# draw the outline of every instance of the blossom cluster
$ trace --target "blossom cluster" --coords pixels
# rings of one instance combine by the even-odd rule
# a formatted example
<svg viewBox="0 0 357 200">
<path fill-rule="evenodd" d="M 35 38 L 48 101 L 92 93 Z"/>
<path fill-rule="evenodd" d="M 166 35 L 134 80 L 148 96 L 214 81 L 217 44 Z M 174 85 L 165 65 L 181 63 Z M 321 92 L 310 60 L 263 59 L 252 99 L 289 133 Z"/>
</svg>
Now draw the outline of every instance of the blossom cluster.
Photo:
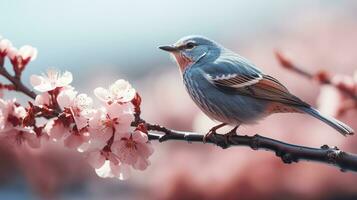
<svg viewBox="0 0 357 200">
<path fill-rule="evenodd" d="M 16 99 L 8 100 L 0 99 L 0 138 L 5 139 L 16 145 L 27 145 L 33 148 L 39 148 L 43 142 L 57 142 L 68 148 L 74 149 L 83 154 L 86 159 L 100 177 L 116 177 L 122 180 L 129 178 L 131 169 L 144 170 L 150 164 L 148 159 L 153 154 L 153 148 L 148 138 L 148 134 L 144 125 L 140 124 L 135 127 L 132 126 L 135 114 L 140 110 L 141 99 L 135 89 L 126 81 L 121 79 L 116 81 L 107 88 L 98 87 L 93 92 L 99 102 L 99 106 L 95 106 L 92 98 L 86 94 L 80 93 L 71 85 L 73 78 L 72 74 L 67 71 L 63 73 L 50 68 L 46 73 L 30 76 L 30 83 L 38 93 L 33 102 L 29 102 L 29 106 L 25 107 L 17 103 Z M 35 59 L 37 55 L 37 49 L 27 45 L 18 49 L 14 48 L 9 40 L 0 38 L 0 70 L 2 76 L 6 70 L 4 64 L 5 57 L 9 59 L 13 67 L 14 79 L 20 81 L 21 74 L 29 62 Z M 16 83 L 12 83 L 0 89 L 16 90 Z M 41 124 L 39 118 L 45 119 L 45 123 Z"/>
</svg>

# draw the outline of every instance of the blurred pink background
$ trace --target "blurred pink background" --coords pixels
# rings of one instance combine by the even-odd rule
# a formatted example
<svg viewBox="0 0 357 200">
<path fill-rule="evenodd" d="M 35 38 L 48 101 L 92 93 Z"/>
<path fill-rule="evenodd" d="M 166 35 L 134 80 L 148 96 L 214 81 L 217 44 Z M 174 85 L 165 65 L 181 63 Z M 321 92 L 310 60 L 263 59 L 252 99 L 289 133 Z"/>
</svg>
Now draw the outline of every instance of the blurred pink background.
<svg viewBox="0 0 357 200">
<path fill-rule="evenodd" d="M 24 151 L 10 148 L 5 144 L 0 145 L 0 199 L 131 199 L 304 199 L 357 199 L 357 174 L 352 172 L 341 173 L 337 168 L 318 163 L 304 162 L 287 165 L 270 152 L 252 150 L 245 147 L 235 147 L 224 150 L 209 144 L 189 144 L 185 142 L 171 142 L 159 143 L 154 141 L 155 152 L 151 159 L 151 165 L 145 172 L 135 172 L 128 181 L 99 178 L 79 154 L 52 143 L 44 146 L 38 150 Z M 357 16 L 356 12 L 357 4 L 353 1 L 317 3 L 307 2 L 295 6 L 287 5 L 281 9 L 279 17 L 271 19 L 274 25 L 263 22 L 264 26 L 251 22 L 250 27 L 259 26 L 259 30 L 252 28 L 249 33 L 245 30 L 243 39 L 239 37 L 241 31 L 238 23 L 228 31 L 222 30 L 207 31 L 208 36 L 252 61 L 267 73 L 277 78 L 288 87 L 290 91 L 315 106 L 319 91 L 319 85 L 281 68 L 274 56 L 274 51 L 280 49 L 299 65 L 312 72 L 323 69 L 335 74 L 343 74 L 352 75 L 357 67 Z M 169 62 L 169 56 L 152 47 L 144 50 L 136 47 L 137 59 L 148 50 L 159 54 L 154 61 L 150 60 L 145 68 L 138 72 L 126 63 L 118 70 L 112 62 L 101 63 L 99 57 L 94 64 L 73 69 L 66 67 L 73 65 L 69 62 L 59 67 L 73 71 L 75 81 L 73 85 L 84 92 L 91 94 L 94 87 L 107 85 L 119 78 L 127 78 L 140 93 L 143 99 L 143 118 L 153 123 L 157 123 L 178 130 L 190 130 L 204 133 L 215 124 L 201 113 L 185 92 L 178 70 L 173 62 Z M 326 125 L 308 116 L 296 114 L 276 114 L 253 126 L 240 127 L 239 132 L 247 135 L 259 134 L 292 143 L 306 146 L 319 147 L 324 144 L 338 147 L 346 151 L 357 153 L 357 136 L 345 138 Z M 343 114 L 339 119 L 357 130 L 356 109 Z M 167 34 L 162 40 L 157 36 L 154 46 L 177 40 L 179 36 Z M 45 68 L 44 64 L 36 70 L 36 63 L 29 66 L 30 73 L 38 73 Z M 80 56 L 71 61 L 92 59 L 83 51 Z M 44 51 L 57 51 L 53 49 L 39 49 L 40 56 L 37 60 L 45 59 Z M 100 54 L 104 54 L 109 49 L 99 48 Z M 46 65 L 58 64 L 53 61 L 46 61 Z M 193 29 L 195 34 L 206 34 Z M 66 48 L 77 48 L 69 43 Z M 11 40 L 11 34 L 2 33 Z M 264 7 L 263 3 L 257 3 L 259 7 Z M 171 28 L 180 28 L 173 24 Z M 61 31 L 57 35 L 61 39 Z M 124 49 L 120 54 L 125 55 Z M 13 97 L 13 93 L 6 96 Z"/>
</svg>

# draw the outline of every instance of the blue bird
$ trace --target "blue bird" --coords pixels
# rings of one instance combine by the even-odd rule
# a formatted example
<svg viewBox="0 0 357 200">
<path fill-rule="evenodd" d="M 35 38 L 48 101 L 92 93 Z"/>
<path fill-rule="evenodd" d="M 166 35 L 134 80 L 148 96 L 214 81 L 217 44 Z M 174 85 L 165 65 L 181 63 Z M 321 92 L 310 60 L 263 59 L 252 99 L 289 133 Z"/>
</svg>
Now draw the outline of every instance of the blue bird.
<svg viewBox="0 0 357 200">
<path fill-rule="evenodd" d="M 307 103 L 290 93 L 286 87 L 273 77 L 265 74 L 250 61 L 207 38 L 200 36 L 188 36 L 181 39 L 172 45 L 160 46 L 160 49 L 170 52 L 174 57 L 182 74 L 185 87 L 190 96 L 200 109 L 209 117 L 222 123 L 210 129 L 205 138 L 216 132 L 220 128 L 227 125 L 232 125 L 235 127 L 226 135 L 235 135 L 240 124 L 253 124 L 260 120 L 274 113 L 306 113 L 324 122 L 334 128 L 343 135 L 352 135 L 354 132 L 349 126 L 331 117 L 324 116 Z"/>
</svg>

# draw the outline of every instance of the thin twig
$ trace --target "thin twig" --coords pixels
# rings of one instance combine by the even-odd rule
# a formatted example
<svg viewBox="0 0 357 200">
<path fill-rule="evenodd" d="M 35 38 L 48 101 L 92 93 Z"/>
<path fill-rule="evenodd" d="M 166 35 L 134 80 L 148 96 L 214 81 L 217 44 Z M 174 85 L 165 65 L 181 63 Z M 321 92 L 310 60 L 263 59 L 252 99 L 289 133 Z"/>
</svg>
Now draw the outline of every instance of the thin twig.
<svg viewBox="0 0 357 200">
<path fill-rule="evenodd" d="M 283 67 L 287 69 L 300 75 L 309 79 L 316 79 L 314 78 L 318 76 L 303 69 L 292 62 L 287 58 L 280 52 L 276 51 L 275 54 L 277 59 Z M 318 79 L 321 84 L 326 84 L 334 86 L 336 88 L 351 98 L 355 101 L 357 101 L 357 95 L 350 90 L 344 87 L 340 87 L 332 82 L 331 79 L 324 75 L 325 76 L 321 77 Z"/>
<path fill-rule="evenodd" d="M 14 85 L 16 91 L 17 91 L 21 92 L 25 94 L 31 98 L 34 99 L 36 98 L 36 94 L 23 84 L 20 78 L 18 77 L 12 76 L 6 69 L 3 65 L 0 65 L 0 75 L 4 76 L 7 79 Z"/>
</svg>

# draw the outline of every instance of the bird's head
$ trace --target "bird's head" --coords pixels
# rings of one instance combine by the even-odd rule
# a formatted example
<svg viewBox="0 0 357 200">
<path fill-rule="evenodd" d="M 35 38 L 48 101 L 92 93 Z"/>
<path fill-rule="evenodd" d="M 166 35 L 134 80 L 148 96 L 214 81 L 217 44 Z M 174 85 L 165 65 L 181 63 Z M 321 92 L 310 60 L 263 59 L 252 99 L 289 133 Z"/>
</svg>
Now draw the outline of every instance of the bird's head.
<svg viewBox="0 0 357 200">
<path fill-rule="evenodd" d="M 212 61 L 216 59 L 220 54 L 221 50 L 221 46 L 215 42 L 207 38 L 200 36 L 189 36 L 182 38 L 172 45 L 159 46 L 159 48 L 163 50 L 171 53 L 174 57 L 182 72 L 188 67 L 192 66 L 192 64 L 199 62 L 203 62 Z"/>
</svg>

